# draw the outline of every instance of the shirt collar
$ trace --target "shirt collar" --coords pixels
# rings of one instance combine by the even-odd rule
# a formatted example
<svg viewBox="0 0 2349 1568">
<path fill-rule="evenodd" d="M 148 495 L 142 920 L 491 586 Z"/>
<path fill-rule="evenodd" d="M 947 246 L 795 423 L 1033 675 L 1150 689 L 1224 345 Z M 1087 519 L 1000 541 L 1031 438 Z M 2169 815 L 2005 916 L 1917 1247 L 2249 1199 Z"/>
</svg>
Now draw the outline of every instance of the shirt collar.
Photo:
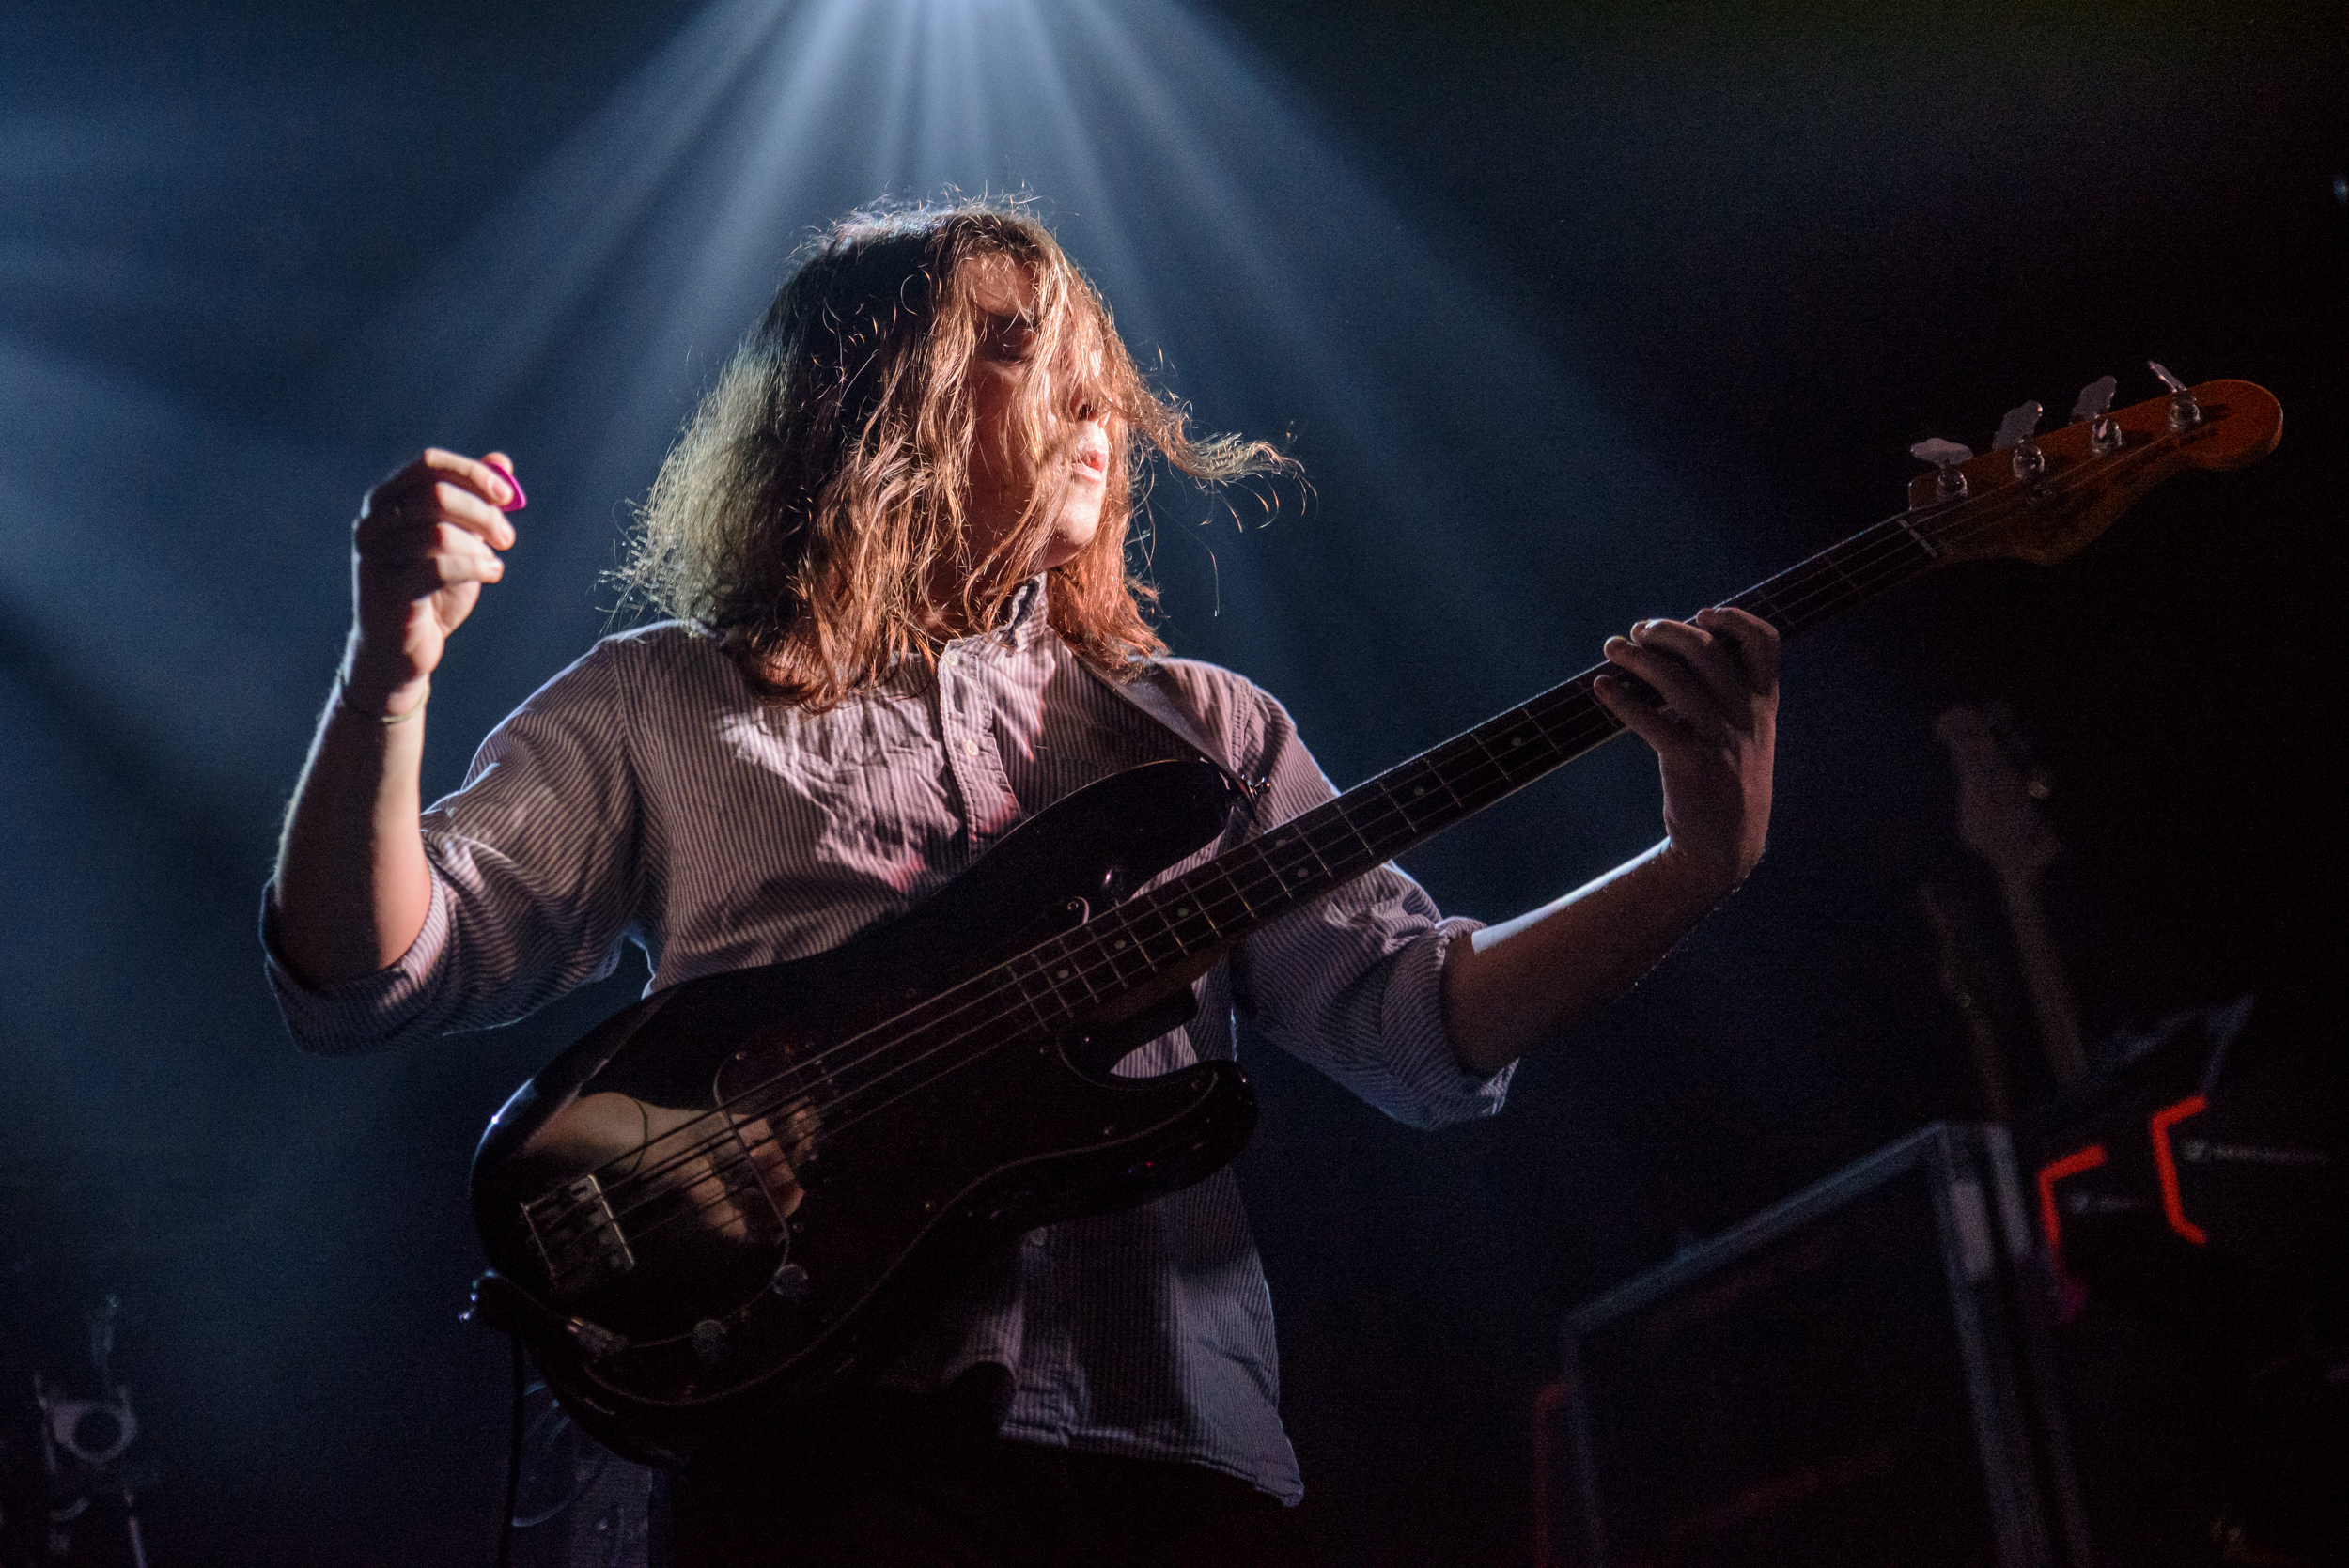
<svg viewBox="0 0 2349 1568">
<path fill-rule="evenodd" d="M 1005 602 L 998 624 L 989 630 L 950 640 L 945 647 L 973 647 L 991 641 L 1019 651 L 1026 651 L 1049 627 L 1049 586 L 1046 575 L 1038 574 L 1023 582 Z"/>
</svg>

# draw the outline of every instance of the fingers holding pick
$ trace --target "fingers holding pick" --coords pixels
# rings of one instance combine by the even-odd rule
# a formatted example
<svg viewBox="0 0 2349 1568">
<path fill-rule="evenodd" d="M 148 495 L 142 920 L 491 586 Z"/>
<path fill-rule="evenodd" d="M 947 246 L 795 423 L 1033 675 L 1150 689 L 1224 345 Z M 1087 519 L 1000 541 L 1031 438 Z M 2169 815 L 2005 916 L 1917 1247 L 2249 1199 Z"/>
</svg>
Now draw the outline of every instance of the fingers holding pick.
<svg viewBox="0 0 2349 1568">
<path fill-rule="evenodd" d="M 389 692 L 415 683 L 438 665 L 446 636 L 470 614 L 482 584 L 501 580 L 505 565 L 499 551 L 512 548 L 518 536 L 506 514 L 526 504 L 509 459 L 498 452 L 480 459 L 436 448 L 427 450 L 368 491 L 354 527 L 354 657 L 346 682 Z"/>
<path fill-rule="evenodd" d="M 372 536 L 425 530 L 444 520 L 471 532 L 491 549 L 511 549 L 516 534 L 504 514 L 525 504 L 504 454 L 492 453 L 484 460 L 437 449 L 428 449 L 373 489 L 364 502 L 358 526 L 363 549 Z"/>
</svg>

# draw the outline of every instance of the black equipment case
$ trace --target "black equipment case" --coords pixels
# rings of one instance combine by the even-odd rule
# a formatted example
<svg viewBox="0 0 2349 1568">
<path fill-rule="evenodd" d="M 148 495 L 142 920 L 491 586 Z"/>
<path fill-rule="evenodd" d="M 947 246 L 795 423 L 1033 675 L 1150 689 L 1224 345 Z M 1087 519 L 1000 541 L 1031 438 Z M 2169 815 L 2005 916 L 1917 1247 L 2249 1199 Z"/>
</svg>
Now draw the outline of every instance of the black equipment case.
<svg viewBox="0 0 2349 1568">
<path fill-rule="evenodd" d="M 2047 1397 L 2037 1241 L 2004 1128 L 1936 1123 L 1568 1314 L 1562 1333 L 1571 1463 L 1557 1505 L 1563 1560 L 1599 1568 L 1937 1565 L 1969 1568 L 2088 1568 L 2089 1552 L 2059 1414 Z"/>
</svg>

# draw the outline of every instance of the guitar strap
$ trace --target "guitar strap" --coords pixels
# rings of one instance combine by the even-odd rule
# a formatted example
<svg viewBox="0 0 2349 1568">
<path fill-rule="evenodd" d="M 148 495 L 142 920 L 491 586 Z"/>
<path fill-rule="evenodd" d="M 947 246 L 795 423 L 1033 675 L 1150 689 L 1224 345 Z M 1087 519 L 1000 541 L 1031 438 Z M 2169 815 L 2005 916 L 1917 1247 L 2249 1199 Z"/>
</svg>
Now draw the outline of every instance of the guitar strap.
<svg viewBox="0 0 2349 1568">
<path fill-rule="evenodd" d="M 1209 743 L 1205 727 L 1184 696 L 1178 683 L 1159 665 L 1153 663 L 1129 682 L 1113 679 L 1083 660 L 1077 660 L 1097 683 L 1181 742 L 1185 748 L 1214 766 L 1237 790 L 1240 800 L 1252 808 L 1268 787 L 1268 780 L 1247 780 L 1237 772 L 1221 746 Z"/>
</svg>

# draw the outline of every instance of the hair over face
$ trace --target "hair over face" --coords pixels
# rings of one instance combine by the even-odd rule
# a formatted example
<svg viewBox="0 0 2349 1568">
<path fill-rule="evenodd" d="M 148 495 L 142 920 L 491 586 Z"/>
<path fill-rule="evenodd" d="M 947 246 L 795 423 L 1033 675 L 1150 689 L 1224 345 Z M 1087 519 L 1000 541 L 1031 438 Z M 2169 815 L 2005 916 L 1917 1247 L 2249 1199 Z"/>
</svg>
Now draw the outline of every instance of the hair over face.
<svg viewBox="0 0 2349 1568">
<path fill-rule="evenodd" d="M 627 593 L 716 633 L 755 688 L 770 699 L 821 709 L 881 682 L 902 658 L 933 659 L 938 612 L 962 626 L 992 626 L 1048 534 L 1066 477 L 1068 426 L 1055 409 L 1101 411 L 1112 447 L 1098 528 L 1082 551 L 1048 573 L 1050 623 L 1082 659 L 1115 675 L 1163 649 L 1144 614 L 1155 592 L 1129 569 L 1127 551 L 1138 488 L 1153 449 L 1177 470 L 1208 483 L 1292 466 L 1268 444 L 1230 436 L 1192 439 L 1182 408 L 1143 380 L 1116 333 L 1107 306 L 1041 224 L 1005 204 L 972 201 L 851 214 L 805 248 L 763 318 L 702 400 L 660 470 L 620 581 Z M 1005 329 L 975 298 L 977 286 L 997 256 L 1026 276 L 1020 318 L 1024 386 L 1010 430 L 1011 458 L 1040 478 L 1016 525 L 980 560 L 968 545 L 975 425 L 969 368 L 988 334 Z"/>
</svg>

